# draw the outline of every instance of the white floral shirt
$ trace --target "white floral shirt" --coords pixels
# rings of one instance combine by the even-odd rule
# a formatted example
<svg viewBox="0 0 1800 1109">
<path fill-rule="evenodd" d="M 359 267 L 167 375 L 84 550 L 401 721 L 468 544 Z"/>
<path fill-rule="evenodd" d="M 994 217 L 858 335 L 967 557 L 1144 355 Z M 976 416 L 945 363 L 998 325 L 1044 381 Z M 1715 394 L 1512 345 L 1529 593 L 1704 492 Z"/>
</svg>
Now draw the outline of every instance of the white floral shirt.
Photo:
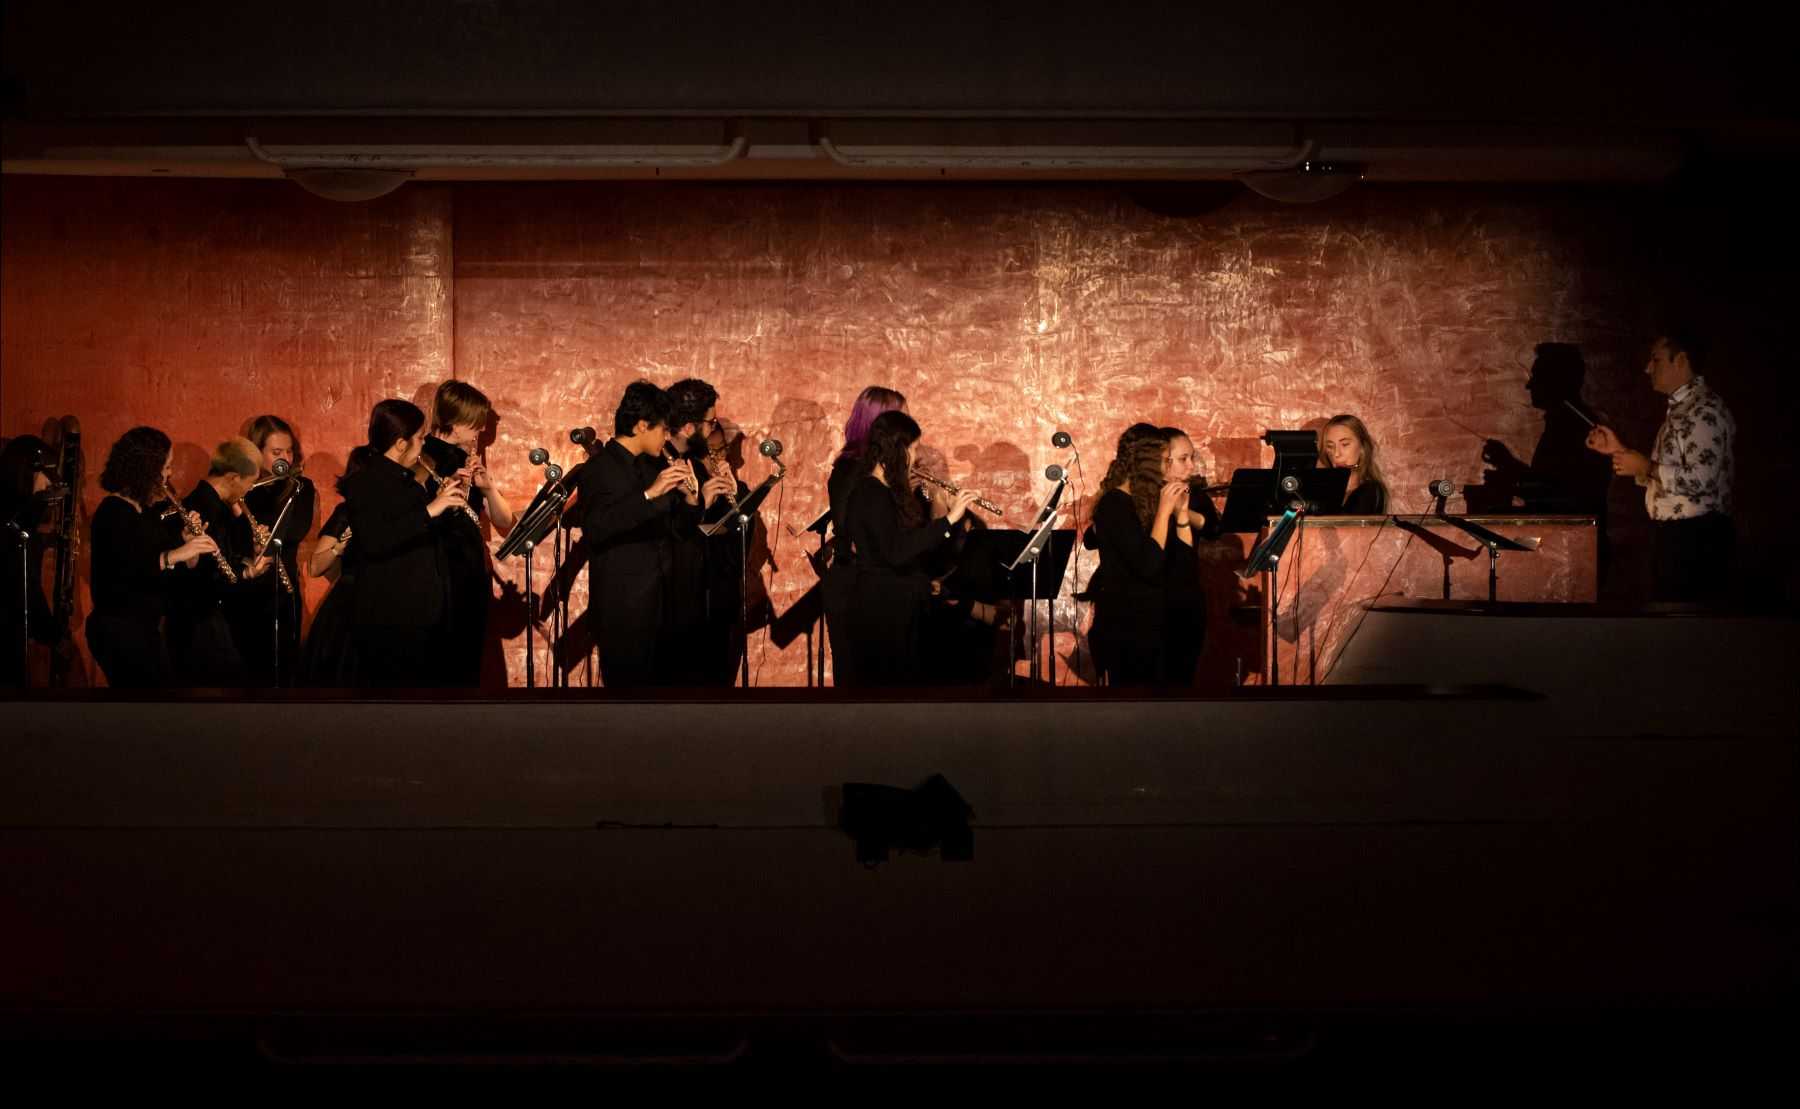
<svg viewBox="0 0 1800 1109">
<path fill-rule="evenodd" d="M 1721 398 L 1709 388 L 1702 377 L 1696 377 L 1670 395 L 1668 414 L 1658 433 L 1651 457 L 1651 472 L 1638 482 L 1646 487 L 1646 506 L 1653 521 L 1671 521 L 1697 517 L 1713 511 L 1728 516 L 1731 512 L 1735 423 Z"/>
</svg>

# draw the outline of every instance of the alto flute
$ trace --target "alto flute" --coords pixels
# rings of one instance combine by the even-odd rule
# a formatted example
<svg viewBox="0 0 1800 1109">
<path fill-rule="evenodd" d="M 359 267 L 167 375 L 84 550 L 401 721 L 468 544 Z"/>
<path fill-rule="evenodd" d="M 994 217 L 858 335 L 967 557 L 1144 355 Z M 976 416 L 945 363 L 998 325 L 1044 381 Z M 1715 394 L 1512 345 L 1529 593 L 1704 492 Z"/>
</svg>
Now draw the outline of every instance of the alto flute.
<svg viewBox="0 0 1800 1109">
<path fill-rule="evenodd" d="M 925 472 L 914 470 L 911 476 L 940 488 L 950 495 L 955 496 L 961 493 L 960 487 Z M 997 516 L 1003 516 L 1003 510 L 997 505 L 983 498 L 977 498 L 974 502 L 975 506 L 993 514 Z"/>
<path fill-rule="evenodd" d="M 185 509 L 165 480 L 164 487 L 165 495 L 175 507 L 175 511 L 180 517 L 183 532 L 189 539 L 208 534 L 207 529 L 198 512 Z M 210 552 L 227 583 L 236 584 L 238 580 L 237 574 L 222 551 L 217 550 Z"/>
</svg>

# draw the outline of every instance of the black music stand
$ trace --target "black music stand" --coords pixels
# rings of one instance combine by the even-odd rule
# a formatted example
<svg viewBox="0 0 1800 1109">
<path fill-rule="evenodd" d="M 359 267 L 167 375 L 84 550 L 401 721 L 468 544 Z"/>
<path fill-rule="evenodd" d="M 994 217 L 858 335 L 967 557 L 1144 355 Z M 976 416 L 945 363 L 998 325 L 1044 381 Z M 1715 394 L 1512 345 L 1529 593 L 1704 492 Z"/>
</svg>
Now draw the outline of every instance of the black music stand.
<svg viewBox="0 0 1800 1109">
<path fill-rule="evenodd" d="M 1331 514 L 1342 507 L 1350 474 L 1348 469 L 1320 468 L 1308 465 L 1284 472 L 1279 468 L 1238 470 L 1233 475 L 1219 527 L 1222 532 L 1254 533 L 1266 526 L 1268 518 L 1283 513 L 1293 502 L 1301 504 L 1305 513 L 1319 515 Z"/>
<path fill-rule="evenodd" d="M 562 507 L 570 493 L 566 479 L 559 469 L 555 478 L 544 483 L 525 512 L 496 553 L 496 558 L 503 560 L 522 551 L 525 556 L 525 578 L 526 666 L 527 688 L 535 687 L 535 624 L 533 578 L 533 555 L 537 546 L 557 523 Z"/>
<path fill-rule="evenodd" d="M 1304 504 L 1297 502 L 1287 509 L 1267 536 L 1254 547 L 1244 568 L 1237 573 L 1244 581 L 1265 570 L 1269 575 L 1270 633 L 1270 685 L 1279 686 L 1278 612 L 1279 608 L 1279 564 L 1305 513 Z"/>
<path fill-rule="evenodd" d="M 1036 600 L 1047 600 L 1050 604 L 1051 629 L 1053 633 L 1055 604 L 1073 552 L 1076 535 L 1074 529 L 1053 529 L 1047 524 L 1030 533 L 1015 529 L 982 529 L 969 534 L 950 588 L 957 596 L 992 604 L 1002 600 L 1033 602 L 1028 616 L 1031 647 L 1029 678 L 1035 681 L 1042 676 L 1036 650 Z M 1010 632 L 1006 679 L 1009 686 L 1015 683 L 1013 637 Z M 1054 656 L 1052 652 L 1050 681 L 1054 684 Z"/>
<path fill-rule="evenodd" d="M 1497 566 L 1499 552 L 1503 550 L 1530 552 L 1537 550 L 1536 540 L 1524 541 L 1510 539 L 1461 517 L 1448 515 L 1440 511 L 1435 518 L 1462 531 L 1486 547 L 1489 557 L 1489 603 L 1497 603 Z"/>
</svg>

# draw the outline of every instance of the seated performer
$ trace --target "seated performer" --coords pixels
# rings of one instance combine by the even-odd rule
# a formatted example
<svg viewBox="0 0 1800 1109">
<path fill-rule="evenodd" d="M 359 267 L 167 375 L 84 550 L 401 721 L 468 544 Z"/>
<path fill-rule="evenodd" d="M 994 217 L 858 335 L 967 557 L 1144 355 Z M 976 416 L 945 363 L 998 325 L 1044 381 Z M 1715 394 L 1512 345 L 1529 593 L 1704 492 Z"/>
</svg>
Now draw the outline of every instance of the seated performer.
<svg viewBox="0 0 1800 1109">
<path fill-rule="evenodd" d="M 1101 560 L 1089 587 L 1094 613 L 1089 639 L 1096 667 L 1109 684 L 1120 686 L 1161 685 L 1170 680 L 1167 649 L 1169 600 L 1167 554 L 1175 519 L 1187 511 L 1191 488 L 1185 480 L 1164 480 L 1164 460 L 1169 451 L 1169 439 L 1155 426 L 1139 422 L 1122 433 L 1092 513 L 1094 536 Z M 1191 674 L 1176 678 L 1185 683 Z"/>
<path fill-rule="evenodd" d="M 183 501 L 184 511 L 199 522 L 218 545 L 218 555 L 176 572 L 169 595 L 167 624 L 169 649 L 179 683 L 199 687 L 242 687 L 250 682 L 234 624 L 248 634 L 273 634 L 272 623 L 265 619 L 244 623 L 233 619 L 242 611 L 270 615 L 273 598 L 261 590 L 261 578 L 269 572 L 273 561 L 256 550 L 251 530 L 239 504 L 258 474 L 259 452 L 251 441 L 239 438 L 220 443 L 211 456 L 207 475 Z"/>
<path fill-rule="evenodd" d="M 1376 458 L 1376 445 L 1363 422 L 1354 415 L 1344 414 L 1333 417 L 1321 432 L 1319 465 L 1350 470 L 1343 507 L 1337 515 L 1381 515 L 1387 511 L 1387 492 Z"/>
<path fill-rule="evenodd" d="M 165 492 L 171 471 L 171 441 L 155 428 L 139 427 L 127 431 L 110 449 L 99 482 L 109 494 L 94 511 L 90 532 L 92 608 L 85 621 L 85 640 L 111 688 L 144 688 L 168 685 L 172 673 L 163 628 L 166 577 L 174 566 L 192 567 L 201 557 L 216 557 L 219 546 L 205 532 L 184 538 L 174 535 L 164 522 L 180 510 L 170 503 L 163 510 L 151 510 Z"/>
<path fill-rule="evenodd" d="M 461 474 L 470 487 L 464 508 L 441 515 L 434 524 L 449 577 L 449 609 L 438 684 L 460 687 L 479 687 L 492 589 L 487 545 L 479 519 L 485 510 L 496 531 L 503 535 L 512 529 L 515 513 L 492 481 L 479 453 L 479 439 L 493 419 L 492 406 L 484 393 L 467 382 L 445 381 L 436 392 L 433 403 L 432 432 L 426 439 L 419 459 L 426 472 L 426 491 L 434 496 L 445 482 Z"/>
<path fill-rule="evenodd" d="M 597 634 L 603 683 L 610 689 L 653 686 L 662 676 L 659 666 L 672 556 L 672 523 L 696 521 L 700 487 L 692 467 L 686 460 L 667 462 L 662 458 L 671 410 L 668 394 L 649 382 L 639 381 L 627 386 L 614 415 L 614 437 L 591 457 L 583 470 L 580 490 L 585 540 L 588 544 L 591 611 L 598 622 Z"/>
<path fill-rule="evenodd" d="M 842 522 L 872 421 L 887 411 L 906 412 L 906 398 L 898 391 L 880 386 L 868 386 L 858 395 L 844 429 L 844 444 L 831 467 L 827 488 L 833 523 L 832 554 L 821 587 L 835 685 L 855 686 L 854 659 L 847 630 L 849 623 L 849 608 L 855 580 L 854 555 L 848 542 L 836 542 L 846 534 Z"/>
<path fill-rule="evenodd" d="M 357 575 L 352 624 L 359 686 L 428 688 L 442 680 L 439 648 L 447 621 L 449 580 L 443 553 L 431 528 L 434 519 L 466 506 L 466 485 L 461 478 L 447 477 L 434 497 L 427 494 L 410 472 L 425 439 L 425 415 L 416 405 L 393 398 L 373 406 L 366 443 L 351 452 L 356 469 L 341 482 L 351 529 L 356 540 Z"/>
<path fill-rule="evenodd" d="M 699 527 L 719 520 L 732 511 L 731 502 L 748 495 L 749 489 L 737 479 L 725 457 L 717 412 L 718 392 L 704 380 L 688 379 L 674 383 L 667 391 L 671 402 L 669 452 L 706 476 L 700 492 L 700 517 L 691 524 L 680 524 L 673 528 L 668 601 L 658 684 L 728 686 L 733 683 L 742 651 L 741 604 L 743 577 L 740 561 L 740 538 L 735 528 L 725 528 L 708 538 Z M 716 441 L 722 447 L 716 454 L 711 445 Z"/>
<path fill-rule="evenodd" d="M 235 636 L 253 685 L 270 684 L 274 670 L 274 643 L 270 631 L 273 605 L 280 604 L 280 672 L 283 685 L 294 685 L 297 680 L 303 610 L 299 556 L 302 543 L 312 527 L 317 505 L 314 484 L 299 472 L 305 461 L 299 435 L 285 419 L 265 413 L 245 422 L 240 434 L 260 449 L 260 470 L 256 482 L 242 500 L 247 518 L 271 530 L 270 538 L 281 540 L 279 571 L 260 577 L 261 589 L 249 592 L 231 614 Z M 278 461 L 292 467 L 286 480 L 274 477 L 273 470 Z"/>
<path fill-rule="evenodd" d="M 854 582 L 850 597 L 849 624 L 854 680 L 858 685 L 877 686 L 917 684 L 923 671 L 920 635 L 923 611 L 931 596 L 930 578 L 922 562 L 927 554 L 950 539 L 979 494 L 964 488 L 952 499 L 946 516 L 930 520 L 913 489 L 910 469 L 921 433 L 919 425 L 903 412 L 888 411 L 872 422 L 845 511 L 840 538 L 848 538 L 855 559 Z"/>
</svg>

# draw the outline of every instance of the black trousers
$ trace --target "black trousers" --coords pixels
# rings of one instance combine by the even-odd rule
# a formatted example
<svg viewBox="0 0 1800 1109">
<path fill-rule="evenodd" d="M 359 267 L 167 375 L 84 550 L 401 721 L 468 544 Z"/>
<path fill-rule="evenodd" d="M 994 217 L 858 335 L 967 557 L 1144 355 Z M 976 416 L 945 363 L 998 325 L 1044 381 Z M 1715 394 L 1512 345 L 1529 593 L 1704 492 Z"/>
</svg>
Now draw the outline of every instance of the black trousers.
<svg viewBox="0 0 1800 1109">
<path fill-rule="evenodd" d="M 1658 601 L 1681 602 L 1715 602 L 1723 600 L 1728 594 L 1730 569 L 1735 543 L 1735 533 L 1731 518 L 1716 512 L 1688 519 L 1653 522 L 1653 598 Z"/>
</svg>

